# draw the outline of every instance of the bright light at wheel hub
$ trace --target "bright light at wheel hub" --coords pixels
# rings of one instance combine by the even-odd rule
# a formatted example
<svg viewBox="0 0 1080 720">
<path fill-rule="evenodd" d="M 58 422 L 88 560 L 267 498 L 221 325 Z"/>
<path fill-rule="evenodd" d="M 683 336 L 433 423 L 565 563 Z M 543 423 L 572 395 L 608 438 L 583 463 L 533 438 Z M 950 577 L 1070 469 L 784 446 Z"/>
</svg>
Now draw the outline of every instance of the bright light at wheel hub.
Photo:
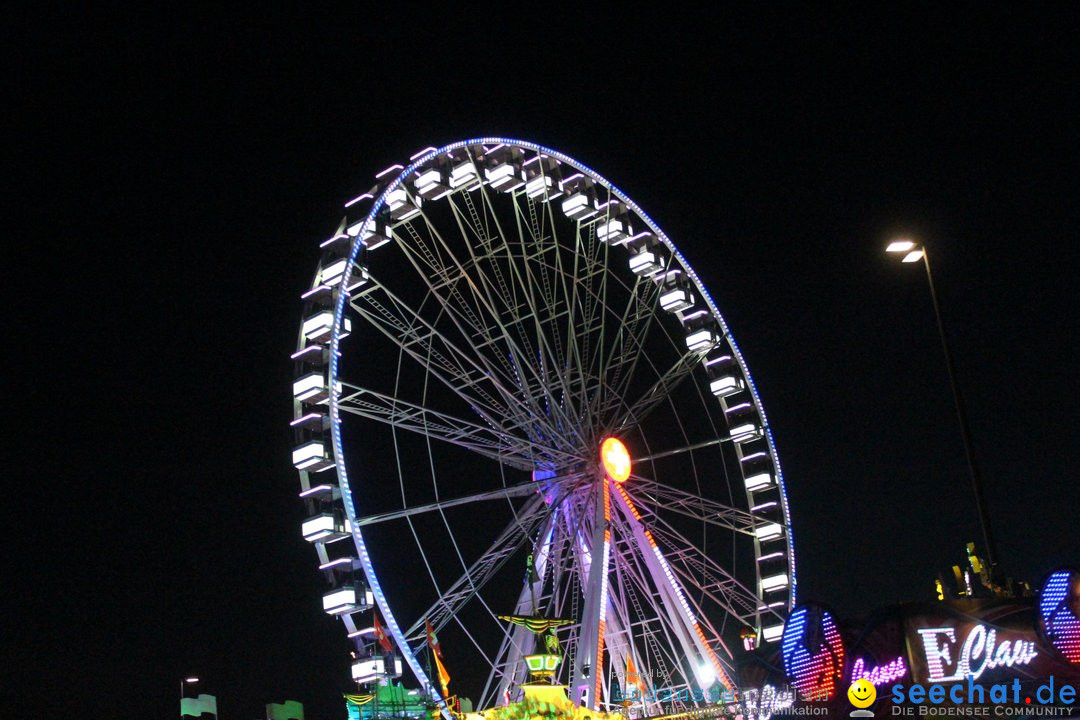
<svg viewBox="0 0 1080 720">
<path fill-rule="evenodd" d="M 601 458 L 603 466 L 608 475 L 618 483 L 624 483 L 631 474 L 631 460 L 626 446 L 618 438 L 610 437 L 603 441 L 601 448 Z"/>
</svg>

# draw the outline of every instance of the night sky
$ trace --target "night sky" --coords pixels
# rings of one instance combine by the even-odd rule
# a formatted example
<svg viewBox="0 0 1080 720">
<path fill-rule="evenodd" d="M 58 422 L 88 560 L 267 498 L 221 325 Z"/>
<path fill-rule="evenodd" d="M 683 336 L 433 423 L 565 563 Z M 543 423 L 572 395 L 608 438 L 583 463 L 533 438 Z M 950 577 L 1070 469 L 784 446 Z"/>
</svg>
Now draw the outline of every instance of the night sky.
<svg viewBox="0 0 1080 720">
<path fill-rule="evenodd" d="M 301 306 L 321 241 L 337 227 L 341 203 L 370 187 L 375 173 L 425 147 L 492 133 L 535 140 L 590 164 L 624 190 L 664 228 L 711 290 L 743 351 L 765 404 L 788 482 L 801 598 L 823 601 L 847 618 L 891 602 L 930 597 L 934 573 L 959 561 L 978 526 L 925 275 L 883 255 L 887 239 L 902 232 L 927 242 L 1005 571 L 1030 582 L 1059 563 L 1080 562 L 1077 402 L 1077 10 L 1063 3 L 1037 12 L 1008 8 L 992 15 L 934 9 L 855 16 L 840 10 L 811 16 L 781 5 L 761 15 L 511 17 L 443 8 L 427 16 L 372 10 L 314 18 L 304 12 L 158 14 L 146 9 L 13 16 L 5 56 L 8 342 L 5 534 L 0 613 L 1 717 L 175 717 L 180 677 L 197 673 L 226 720 L 261 718 L 265 702 L 299 699 L 312 720 L 339 718 L 348 681 L 347 642 L 338 622 L 322 614 L 315 554 L 299 535 L 298 479 L 290 464 L 291 364 Z"/>
</svg>

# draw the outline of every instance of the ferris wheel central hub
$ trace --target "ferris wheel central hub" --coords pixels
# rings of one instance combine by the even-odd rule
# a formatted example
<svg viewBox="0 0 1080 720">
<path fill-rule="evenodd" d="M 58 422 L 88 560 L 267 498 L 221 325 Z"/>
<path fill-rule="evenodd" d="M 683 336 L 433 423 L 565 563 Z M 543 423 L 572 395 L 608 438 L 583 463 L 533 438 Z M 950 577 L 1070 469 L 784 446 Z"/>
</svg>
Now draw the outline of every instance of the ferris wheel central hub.
<svg viewBox="0 0 1080 720">
<path fill-rule="evenodd" d="M 607 474 L 618 483 L 624 483 L 629 477 L 631 473 L 631 458 L 625 445 L 618 439 L 614 437 L 608 437 L 601 443 L 601 462 Z"/>
</svg>

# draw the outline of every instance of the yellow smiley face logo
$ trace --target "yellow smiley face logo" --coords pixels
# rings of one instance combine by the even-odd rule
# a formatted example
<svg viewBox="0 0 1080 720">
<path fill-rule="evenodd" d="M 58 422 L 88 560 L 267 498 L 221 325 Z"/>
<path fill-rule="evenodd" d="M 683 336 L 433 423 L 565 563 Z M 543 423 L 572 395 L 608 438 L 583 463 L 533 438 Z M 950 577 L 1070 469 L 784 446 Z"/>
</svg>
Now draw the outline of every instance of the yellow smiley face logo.
<svg viewBox="0 0 1080 720">
<path fill-rule="evenodd" d="M 848 698 L 852 705 L 858 708 L 867 708 L 875 702 L 876 698 L 876 687 L 866 679 L 863 678 L 856 681 L 849 687 L 848 693 Z"/>
</svg>

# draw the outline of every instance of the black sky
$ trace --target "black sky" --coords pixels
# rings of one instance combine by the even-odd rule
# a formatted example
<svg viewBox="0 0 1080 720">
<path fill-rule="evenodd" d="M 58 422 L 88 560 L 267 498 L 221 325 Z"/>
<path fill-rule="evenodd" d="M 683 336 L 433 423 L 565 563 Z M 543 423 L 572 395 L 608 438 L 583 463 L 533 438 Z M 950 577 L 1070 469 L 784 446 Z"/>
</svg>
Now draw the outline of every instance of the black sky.
<svg viewBox="0 0 1080 720">
<path fill-rule="evenodd" d="M 925 281 L 918 269 L 893 265 L 880 250 L 894 232 L 912 233 L 932 245 L 941 299 L 1006 571 L 1032 581 L 1057 563 L 1080 561 L 1077 407 L 1077 6 L 1061 4 L 984 13 L 976 8 L 804 13 L 784 4 L 757 14 L 598 16 L 503 16 L 503 11 L 365 9 L 343 14 L 278 11 L 49 10 L 12 17 L 5 52 L 9 362 L 6 527 L 0 611 L 0 712 L 30 717 L 166 717 L 175 715 L 179 677 L 196 672 L 219 697 L 222 720 L 260 718 L 263 702 L 300 699 L 312 720 L 340 717 L 339 692 L 348 688 L 347 645 L 339 626 L 320 611 L 321 578 L 298 530 L 303 513 L 289 460 L 290 364 L 303 291 L 315 267 L 317 243 L 336 227 L 341 202 L 370 187 L 375 172 L 428 146 L 492 133 L 530 139 L 561 150 L 604 173 L 658 221 L 710 287 L 745 355 L 767 408 L 789 486 L 801 597 L 828 602 L 844 615 L 928 594 L 934 572 L 950 565 L 977 531 L 960 441 Z"/>
</svg>

